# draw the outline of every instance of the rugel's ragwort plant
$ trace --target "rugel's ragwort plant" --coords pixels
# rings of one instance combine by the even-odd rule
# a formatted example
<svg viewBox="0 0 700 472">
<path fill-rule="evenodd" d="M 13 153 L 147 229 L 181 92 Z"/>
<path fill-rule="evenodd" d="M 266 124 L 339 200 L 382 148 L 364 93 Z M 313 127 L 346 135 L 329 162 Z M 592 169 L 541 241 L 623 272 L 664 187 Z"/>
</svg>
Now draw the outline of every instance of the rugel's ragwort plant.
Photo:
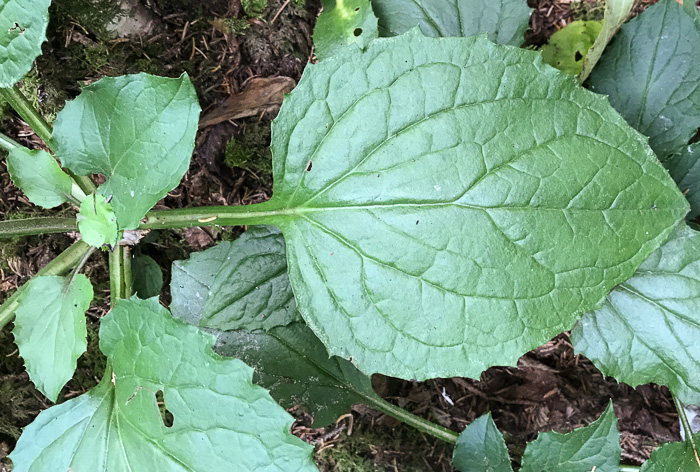
<svg viewBox="0 0 700 472">
<path fill-rule="evenodd" d="M 33 383 L 55 401 L 86 346 L 84 313 L 93 297 L 90 281 L 78 272 L 94 249 L 108 250 L 113 309 L 101 322 L 100 347 L 110 361 L 102 382 L 92 391 L 44 411 L 25 431 L 11 456 L 17 471 L 227 470 L 276 471 L 315 470 L 308 445 L 288 433 L 292 418 L 278 405 L 307 404 L 318 426 L 330 423 L 354 403 L 363 402 L 456 446 L 454 464 L 463 471 L 512 470 L 506 447 L 490 416 L 481 417 L 459 435 L 383 401 L 372 389 L 368 375 L 378 372 L 403 378 L 475 377 L 491 365 L 514 364 L 519 356 L 573 326 L 573 344 L 605 372 L 633 385 L 652 382 L 667 384 L 680 401 L 699 402 L 700 237 L 683 222 L 690 206 L 657 155 L 696 205 L 699 146 L 687 143 L 700 122 L 700 37 L 695 10 L 663 0 L 626 25 L 606 47 L 628 15 L 633 2 L 609 0 L 603 29 L 585 59 L 579 81 L 544 64 L 539 53 L 503 44 L 519 44 L 530 13 L 524 1 L 348 0 L 327 6 L 315 32 L 321 63 L 309 66 L 273 124 L 274 196 L 258 205 L 151 211 L 152 206 L 179 182 L 189 166 L 200 108 L 190 78 L 167 79 L 144 74 L 103 79 L 87 87 L 48 125 L 13 86 L 31 66 L 45 36 L 49 0 L 0 0 L 1 93 L 53 151 L 29 150 L 2 136 L 11 178 L 33 203 L 49 208 L 69 201 L 80 209 L 76 217 L 0 221 L 0 237 L 79 229 L 83 239 L 50 263 L 0 307 L 0 325 L 15 319 L 15 338 Z M 171 309 L 132 295 L 131 257 L 124 241 L 135 231 L 205 225 L 274 225 L 253 227 L 234 243 L 222 243 L 173 266 Z M 619 435 L 611 406 L 595 423 L 566 435 L 546 433 L 526 448 L 521 470 L 620 470 Z M 663 445 L 642 469 L 697 470 L 694 437 L 688 433 L 688 442 Z M 164 425 L 155 399 L 159 391 L 174 420 Z M 107 180 L 96 189 L 89 174 L 103 174 Z"/>
</svg>

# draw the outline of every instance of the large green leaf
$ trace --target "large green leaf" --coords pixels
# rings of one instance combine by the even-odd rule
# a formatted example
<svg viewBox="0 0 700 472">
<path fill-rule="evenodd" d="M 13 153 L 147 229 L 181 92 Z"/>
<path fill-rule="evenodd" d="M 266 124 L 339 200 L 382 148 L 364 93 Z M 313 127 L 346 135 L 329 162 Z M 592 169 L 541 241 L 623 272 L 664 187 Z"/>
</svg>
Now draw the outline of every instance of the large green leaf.
<svg viewBox="0 0 700 472">
<path fill-rule="evenodd" d="M 640 263 L 660 244 L 689 209 L 683 197 L 640 135 L 629 127 L 603 98 L 580 88 L 575 80 L 543 64 L 539 53 L 495 45 L 483 37 L 427 39 L 414 30 L 404 36 L 374 41 L 366 52 L 348 51 L 306 68 L 300 84 L 285 102 L 273 126 L 274 195 L 271 201 L 256 207 L 273 215 L 259 218 L 282 228 L 287 245 L 290 278 L 300 313 L 333 355 L 350 358 L 366 373 L 380 372 L 406 378 L 477 375 L 491 365 L 514 364 L 519 356 L 572 326 L 578 317 L 595 306 L 617 284 L 629 278 Z"/>
<path fill-rule="evenodd" d="M 53 208 L 67 201 L 71 193 L 72 187 L 72 180 L 60 167 L 54 158 L 44 150 L 31 150 L 21 147 L 12 150 L 7 157 L 7 169 L 15 185 L 22 190 L 31 202 L 45 208 Z"/>
<path fill-rule="evenodd" d="M 659 447 L 652 452 L 650 458 L 642 465 L 641 472 L 694 472 L 700 469 L 700 465 L 698 461 L 698 453 L 696 453 L 688 442 L 673 442 L 664 444 Z M 700 443 L 700 433 L 693 436 L 696 444 Z"/>
<path fill-rule="evenodd" d="M 319 60 L 329 57 L 341 49 L 350 45 L 355 44 L 363 50 L 370 41 L 376 38 L 378 34 L 377 19 L 374 14 L 369 0 L 323 0 L 323 10 L 316 23 L 313 34 L 313 38 L 315 46 L 315 52 Z"/>
<path fill-rule="evenodd" d="M 700 32 L 692 20 L 675 0 L 660 0 L 622 27 L 605 51 L 589 79 L 590 89 L 598 93 L 608 95 L 611 103 L 633 127 L 649 137 L 651 146 L 659 157 L 663 158 L 685 146 L 700 124 Z"/>
<path fill-rule="evenodd" d="M 671 176 L 677 183 L 680 189 L 684 194 L 688 200 L 691 206 L 691 210 L 687 217 L 689 219 L 693 219 L 700 215 L 700 143 L 696 143 L 682 148 L 680 153 L 669 158 L 663 161 L 663 165 L 668 169 Z"/>
<path fill-rule="evenodd" d="M 689 403 L 700 403 L 700 346 L 697 341 L 700 337 L 700 234 L 682 224 L 666 243 L 649 257 L 639 268 L 634 276 L 614 289 L 600 308 L 584 315 L 572 332 L 572 341 L 576 350 L 590 359 L 605 374 L 633 386 L 652 382 L 665 385 Z"/>
<path fill-rule="evenodd" d="M 478 418 L 466 427 L 460 434 L 453 453 L 453 463 L 457 469 L 463 472 L 512 472 L 509 454 L 502 435 L 493 421 L 490 413 Z"/>
<path fill-rule="evenodd" d="M 246 329 L 251 330 L 285 325 L 298 319 L 292 291 L 287 274 L 286 256 L 284 238 L 275 227 L 260 226 L 251 228 L 233 243 L 224 242 L 205 251 L 193 254 L 189 260 L 173 263 L 171 284 L 172 300 L 171 309 L 174 315 L 194 325 L 220 330 Z"/>
<path fill-rule="evenodd" d="M 522 461 L 521 472 L 590 472 L 594 470 L 598 472 L 616 472 L 620 470 L 619 463 L 621 456 L 620 435 L 617 428 L 617 420 L 611 402 L 601 416 L 590 425 L 576 429 L 569 433 L 565 434 L 554 432 L 541 433 L 536 440 L 527 445 Z"/>
<path fill-rule="evenodd" d="M 436 37 L 469 36 L 486 33 L 493 42 L 518 46 L 524 41 L 523 35 L 528 26 L 532 9 L 528 7 L 526 0 L 372 0 L 372 4 L 379 21 L 379 32 L 381 36 L 394 36 L 406 32 L 418 24 L 425 35 Z"/>
<path fill-rule="evenodd" d="M 579 81 L 583 82 L 589 77 L 590 73 L 596 65 L 608 44 L 629 16 L 632 8 L 635 4 L 635 0 L 607 0 L 605 3 L 605 8 L 603 26 L 602 30 L 598 35 L 594 43 L 590 48 L 583 64 L 582 69 L 579 75 Z"/>
<path fill-rule="evenodd" d="M 262 388 L 251 384 L 252 369 L 237 359 L 223 359 L 211 350 L 214 337 L 175 319 L 154 298 L 147 300 L 132 299 L 120 301 L 102 321 L 100 332 L 100 346 L 111 362 L 113 374 L 105 376 L 98 387 L 77 398 L 42 412 L 24 432 L 11 456 L 15 472 L 32 471 L 52 472 L 145 471 L 211 472 L 236 470 L 247 471 L 317 471 L 311 458 L 311 447 L 289 433 L 293 419 Z M 173 423 L 166 427 L 156 400 L 157 391 L 162 391 L 165 407 L 173 416 Z"/>
<path fill-rule="evenodd" d="M 0 87 L 9 88 L 16 84 L 31 68 L 35 60 L 41 53 L 41 45 L 46 39 L 46 30 L 49 20 L 48 9 L 52 0 L 0 0 Z"/>
<path fill-rule="evenodd" d="M 178 79 L 164 78 L 143 74 L 104 78 L 84 88 L 80 96 L 67 104 L 57 117 L 53 137 L 62 164 L 78 175 L 100 173 L 106 176 L 106 181 L 98 190 L 104 197 L 110 197 L 120 229 L 134 229 L 148 210 L 178 184 L 189 166 L 200 111 L 195 90 L 188 76 L 184 74 Z"/>
<path fill-rule="evenodd" d="M 363 374 L 348 361 L 337 357 L 329 357 L 326 349 L 310 329 L 301 323 L 294 323 L 287 326 L 273 328 L 266 332 L 231 331 L 220 334 L 216 349 L 220 354 L 239 358 L 255 369 L 254 382 L 270 390 L 272 397 L 286 407 L 302 404 L 310 409 L 314 417 L 313 427 L 326 426 L 348 411 L 353 404 L 360 403 L 372 404 L 381 400 L 372 389 L 370 378 Z"/>
<path fill-rule="evenodd" d="M 15 325 L 13 333 L 30 378 L 39 390 L 52 401 L 56 401 L 60 391 L 67 381 L 71 379 L 76 368 L 77 360 L 87 347 L 87 336 L 85 314 L 93 298 L 93 290 L 90 281 L 80 273 L 73 278 L 56 276 L 41 276 L 32 278 L 26 285 L 20 300 L 20 304 L 15 313 Z"/>
</svg>

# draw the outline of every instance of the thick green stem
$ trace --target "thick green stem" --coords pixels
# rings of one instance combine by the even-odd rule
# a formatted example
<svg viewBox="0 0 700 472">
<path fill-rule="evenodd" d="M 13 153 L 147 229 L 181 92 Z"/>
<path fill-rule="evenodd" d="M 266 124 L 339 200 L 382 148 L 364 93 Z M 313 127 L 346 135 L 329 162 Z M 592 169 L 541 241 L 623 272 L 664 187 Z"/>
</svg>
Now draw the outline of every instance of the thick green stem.
<svg viewBox="0 0 700 472">
<path fill-rule="evenodd" d="M 11 88 L 0 88 L 0 94 L 44 142 L 47 146 L 53 150 L 53 144 L 51 139 L 52 133 L 52 128 L 43 118 L 17 87 Z M 96 187 L 90 177 L 84 176 L 77 176 L 66 169 L 66 171 L 80 187 L 84 193 L 89 194 L 95 191 Z"/>
<path fill-rule="evenodd" d="M 24 146 L 22 146 L 7 136 L 2 133 L 0 133 L 0 149 L 2 149 L 9 152 L 17 148 L 20 148 Z"/>
<path fill-rule="evenodd" d="M 124 287 L 124 298 L 130 298 L 133 293 L 133 283 L 131 257 L 131 246 L 122 246 L 122 272 Z"/>
<path fill-rule="evenodd" d="M 378 396 L 363 395 L 363 402 L 368 405 L 420 431 L 428 434 L 451 444 L 456 444 L 459 434 L 446 428 L 414 415 L 407 411 L 384 400 Z"/>
<path fill-rule="evenodd" d="M 32 218 L 0 221 L 0 239 L 21 236 L 64 232 L 77 231 L 77 225 L 76 218 L 43 217 L 41 218 Z"/>
<path fill-rule="evenodd" d="M 57 257 L 50 262 L 35 275 L 37 276 L 64 275 L 83 260 L 90 250 L 90 246 L 80 240 L 67 249 Z M 19 304 L 20 297 L 26 284 L 20 288 L 0 306 L 0 329 L 6 325 L 11 320 L 13 315 Z"/>
<path fill-rule="evenodd" d="M 132 284 L 131 261 L 130 248 L 126 246 L 118 246 L 110 253 L 109 260 L 110 286 L 111 298 L 111 306 L 115 305 L 118 299 L 130 298 L 132 293 Z"/>
<path fill-rule="evenodd" d="M 213 206 L 154 211 L 148 212 L 144 221 L 138 229 L 160 229 L 211 226 L 237 226 L 261 224 L 269 223 L 271 217 L 294 213 L 292 210 L 276 209 L 270 206 L 269 202 L 259 204 L 235 206 Z"/>
</svg>

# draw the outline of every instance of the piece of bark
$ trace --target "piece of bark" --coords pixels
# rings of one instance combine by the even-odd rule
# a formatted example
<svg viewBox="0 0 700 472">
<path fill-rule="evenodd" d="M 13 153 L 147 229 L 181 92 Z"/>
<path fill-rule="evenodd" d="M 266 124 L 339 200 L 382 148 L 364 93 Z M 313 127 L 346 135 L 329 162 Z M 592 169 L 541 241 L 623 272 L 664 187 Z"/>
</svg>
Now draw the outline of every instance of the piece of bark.
<svg viewBox="0 0 700 472">
<path fill-rule="evenodd" d="M 277 111 L 282 102 L 284 94 L 292 91 L 295 85 L 295 81 L 288 77 L 276 77 L 272 78 L 254 78 L 250 80 L 244 91 L 231 96 L 222 104 L 206 114 L 199 122 L 199 129 L 230 120 L 259 115 L 264 112 L 272 112 Z"/>
</svg>

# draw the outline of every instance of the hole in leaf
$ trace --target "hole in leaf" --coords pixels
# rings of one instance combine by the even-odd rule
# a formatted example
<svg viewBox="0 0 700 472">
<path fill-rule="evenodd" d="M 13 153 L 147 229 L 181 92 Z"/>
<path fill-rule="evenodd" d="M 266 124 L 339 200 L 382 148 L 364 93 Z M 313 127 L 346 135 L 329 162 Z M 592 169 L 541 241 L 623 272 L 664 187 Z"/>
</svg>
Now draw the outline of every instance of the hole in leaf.
<svg viewBox="0 0 700 472">
<path fill-rule="evenodd" d="M 575 60 L 576 62 L 580 61 L 583 57 L 583 55 L 578 51 L 576 51 L 575 54 Z"/>
<path fill-rule="evenodd" d="M 358 12 L 360 9 L 358 6 L 355 10 L 355 12 Z"/>
<path fill-rule="evenodd" d="M 356 28 L 353 32 L 353 33 L 355 37 L 359 37 L 363 32 L 364 31 L 360 28 Z"/>
<path fill-rule="evenodd" d="M 308 165 L 306 169 L 307 172 L 311 170 L 312 168 L 312 161 L 309 161 Z"/>
<path fill-rule="evenodd" d="M 170 428 L 173 426 L 174 418 L 171 412 L 167 408 L 165 404 L 163 392 L 161 389 L 156 392 L 156 399 L 163 423 L 166 428 Z"/>
</svg>

